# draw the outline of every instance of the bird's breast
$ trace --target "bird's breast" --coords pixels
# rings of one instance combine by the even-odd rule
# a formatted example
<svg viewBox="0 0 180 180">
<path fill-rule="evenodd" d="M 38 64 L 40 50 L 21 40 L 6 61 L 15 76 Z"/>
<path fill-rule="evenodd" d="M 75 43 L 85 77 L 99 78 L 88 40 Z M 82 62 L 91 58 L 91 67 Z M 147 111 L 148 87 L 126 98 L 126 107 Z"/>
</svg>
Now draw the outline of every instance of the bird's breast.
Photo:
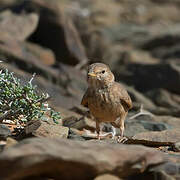
<svg viewBox="0 0 180 180">
<path fill-rule="evenodd" d="M 98 90 L 93 90 L 91 93 L 91 95 L 88 101 L 88 106 L 90 110 L 90 111 L 93 116 L 101 121 L 106 122 L 110 122 L 115 120 L 119 114 L 120 106 L 120 104 L 117 104 L 114 98 L 109 90 L 105 89 L 96 89 Z"/>
</svg>

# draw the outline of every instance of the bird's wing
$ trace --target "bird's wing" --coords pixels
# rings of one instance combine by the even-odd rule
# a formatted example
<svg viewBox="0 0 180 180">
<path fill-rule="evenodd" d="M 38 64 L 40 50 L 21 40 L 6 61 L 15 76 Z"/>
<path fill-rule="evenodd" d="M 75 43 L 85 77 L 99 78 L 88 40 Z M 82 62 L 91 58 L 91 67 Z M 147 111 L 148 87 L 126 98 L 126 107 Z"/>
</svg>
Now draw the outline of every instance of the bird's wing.
<svg viewBox="0 0 180 180">
<path fill-rule="evenodd" d="M 125 111 L 127 111 L 132 108 L 132 102 L 130 97 L 128 93 L 124 87 L 119 83 L 115 82 L 113 86 L 114 86 L 113 89 L 113 91 L 117 92 L 117 97 L 118 95 L 117 99 L 118 98 L 125 109 Z"/>
<path fill-rule="evenodd" d="M 87 89 L 82 99 L 81 104 L 82 106 L 83 104 L 83 106 L 88 108 L 88 89 Z"/>
</svg>

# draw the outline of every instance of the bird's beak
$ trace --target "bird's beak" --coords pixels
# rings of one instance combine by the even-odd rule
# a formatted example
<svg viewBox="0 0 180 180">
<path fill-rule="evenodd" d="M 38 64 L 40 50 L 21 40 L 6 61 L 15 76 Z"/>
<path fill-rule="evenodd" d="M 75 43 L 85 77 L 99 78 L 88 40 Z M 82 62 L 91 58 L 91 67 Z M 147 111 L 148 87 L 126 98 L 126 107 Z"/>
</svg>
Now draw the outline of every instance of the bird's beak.
<svg viewBox="0 0 180 180">
<path fill-rule="evenodd" d="M 94 73 L 88 73 L 88 76 L 95 77 L 96 77 L 96 74 Z"/>
</svg>

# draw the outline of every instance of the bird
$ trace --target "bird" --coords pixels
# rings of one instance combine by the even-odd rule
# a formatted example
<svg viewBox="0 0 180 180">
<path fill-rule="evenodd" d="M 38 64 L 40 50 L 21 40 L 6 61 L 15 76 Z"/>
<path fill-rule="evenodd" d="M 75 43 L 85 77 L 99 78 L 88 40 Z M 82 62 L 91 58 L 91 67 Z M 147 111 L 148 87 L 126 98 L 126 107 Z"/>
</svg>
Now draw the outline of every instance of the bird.
<svg viewBox="0 0 180 180">
<path fill-rule="evenodd" d="M 94 63 L 88 66 L 87 75 L 87 81 L 88 87 L 82 99 L 81 104 L 85 107 L 89 109 L 90 113 L 94 118 L 96 123 L 96 127 L 97 137 L 99 139 L 101 138 L 100 133 L 100 123 L 110 123 L 112 126 L 112 138 L 114 139 L 116 135 L 116 128 L 120 128 L 120 134 L 119 138 L 124 136 L 124 122 L 128 113 L 128 112 L 132 107 L 132 101 L 128 93 L 124 87 L 123 86 L 123 85 L 115 81 L 115 78 L 108 65 L 101 63 Z"/>
</svg>

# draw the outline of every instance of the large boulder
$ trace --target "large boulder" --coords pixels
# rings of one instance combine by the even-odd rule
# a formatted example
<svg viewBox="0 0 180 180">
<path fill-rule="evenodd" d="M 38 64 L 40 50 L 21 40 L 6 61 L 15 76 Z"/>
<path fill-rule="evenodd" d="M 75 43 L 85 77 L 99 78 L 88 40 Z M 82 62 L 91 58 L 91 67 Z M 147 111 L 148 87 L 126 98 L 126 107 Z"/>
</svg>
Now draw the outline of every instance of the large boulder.
<svg viewBox="0 0 180 180">
<path fill-rule="evenodd" d="M 29 1 L 23 0 L 22 2 L 17 5 L 11 7 L 16 12 L 20 13 L 24 11 L 27 12 L 34 12 L 38 14 L 40 18 L 39 19 L 39 23 L 37 28 L 30 38 L 30 40 L 41 45 L 45 47 L 47 47 L 53 50 L 56 56 L 56 59 L 67 64 L 75 65 L 79 63 L 86 63 L 87 61 L 85 50 L 78 33 L 73 23 L 70 18 L 66 15 L 65 14 L 60 7 L 58 1 L 53 1 L 35 0 Z"/>
<path fill-rule="evenodd" d="M 22 41 L 28 38 L 35 30 L 38 24 L 39 16 L 35 13 L 20 14 L 16 14 L 12 12 L 9 10 L 5 10 L 0 13 L 0 31 L 1 37 L 6 35 L 10 37 L 14 40 L 17 40 Z"/>
<path fill-rule="evenodd" d="M 108 173 L 115 175 L 119 177 L 125 177 L 146 171 L 148 167 L 157 165 L 164 162 L 164 158 L 163 155 L 155 150 L 141 146 L 123 145 L 118 144 L 114 145 L 106 143 L 91 142 L 87 142 L 58 139 L 50 140 L 48 139 L 38 138 L 23 140 L 21 143 L 9 148 L 5 151 L 0 154 L 0 160 L 1 178 L 14 180 L 16 179 L 44 177 L 48 178 L 49 177 L 56 179 L 92 179 L 101 174 Z"/>
</svg>

